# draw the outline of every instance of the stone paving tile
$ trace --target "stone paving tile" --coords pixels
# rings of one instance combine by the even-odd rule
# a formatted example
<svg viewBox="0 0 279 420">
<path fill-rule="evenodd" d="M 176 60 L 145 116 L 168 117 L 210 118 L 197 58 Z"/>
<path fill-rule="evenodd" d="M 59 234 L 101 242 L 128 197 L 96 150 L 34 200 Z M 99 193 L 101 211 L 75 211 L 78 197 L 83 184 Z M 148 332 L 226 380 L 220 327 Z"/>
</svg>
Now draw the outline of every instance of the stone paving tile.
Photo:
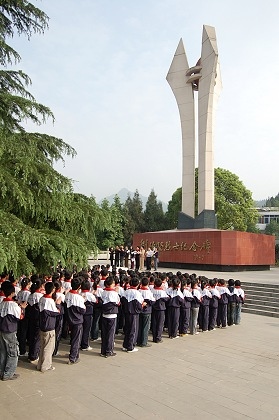
<svg viewBox="0 0 279 420">
<path fill-rule="evenodd" d="M 0 419 L 38 419 L 38 410 L 42 419 L 97 419 L 171 419 L 178 419 L 182 418 L 210 420 L 214 418 L 226 420 L 259 419 L 279 419 L 279 320 L 243 313 L 241 326 L 177 340 L 169 340 L 164 333 L 164 343 L 145 349 L 140 349 L 138 353 L 128 354 L 121 351 L 122 338 L 116 338 L 117 357 L 105 359 L 99 357 L 100 347 L 99 343 L 92 343 L 93 350 L 89 352 L 81 352 L 81 363 L 71 366 L 67 366 L 67 355 L 69 348 L 65 340 L 61 345 L 61 356 L 52 359 L 56 370 L 42 374 L 24 359 L 19 362 L 18 371 L 22 376 L 16 381 L 0 382 L 0 392 L 1 398 Z"/>
</svg>

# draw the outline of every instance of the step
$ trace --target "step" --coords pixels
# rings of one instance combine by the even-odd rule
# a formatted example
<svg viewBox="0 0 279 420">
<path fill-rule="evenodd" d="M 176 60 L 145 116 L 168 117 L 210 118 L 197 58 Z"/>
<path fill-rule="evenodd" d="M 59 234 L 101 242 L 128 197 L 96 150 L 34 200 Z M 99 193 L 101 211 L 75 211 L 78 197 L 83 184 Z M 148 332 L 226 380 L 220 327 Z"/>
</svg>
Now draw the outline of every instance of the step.
<svg viewBox="0 0 279 420">
<path fill-rule="evenodd" d="M 245 301 L 245 307 L 267 311 L 274 312 L 278 312 L 279 314 L 279 307 L 277 306 L 273 306 L 261 304 L 256 303 L 256 304 L 251 303 L 253 304 L 247 303 Z"/>
<path fill-rule="evenodd" d="M 255 287 L 253 286 L 262 287 L 270 287 L 275 289 L 279 289 L 279 278 L 278 280 L 278 284 L 273 284 L 261 283 L 245 282 L 241 282 L 242 287 L 247 286 L 247 287 L 251 286 Z"/>
<path fill-rule="evenodd" d="M 272 317 L 279 318 L 279 312 L 263 311 L 265 310 L 254 309 L 246 307 L 247 308 L 242 307 L 242 312 L 258 315 Z"/>
<path fill-rule="evenodd" d="M 277 294 L 279 294 L 279 289 L 273 287 L 267 286 L 266 287 L 255 285 L 253 286 L 247 286 L 249 287 L 244 286 L 242 287 L 244 291 L 252 291 L 250 290 L 261 292 L 271 292 Z"/>
<path fill-rule="evenodd" d="M 245 296 L 245 302 L 260 302 L 258 303 L 265 302 L 270 302 L 275 304 L 275 303 L 279 305 L 279 297 L 265 296 L 261 296 L 248 294 L 246 295 Z"/>
<path fill-rule="evenodd" d="M 245 295 L 253 294 L 254 295 L 261 296 L 272 297 L 279 298 L 279 293 L 272 291 L 259 290 L 253 289 L 244 289 Z"/>
</svg>

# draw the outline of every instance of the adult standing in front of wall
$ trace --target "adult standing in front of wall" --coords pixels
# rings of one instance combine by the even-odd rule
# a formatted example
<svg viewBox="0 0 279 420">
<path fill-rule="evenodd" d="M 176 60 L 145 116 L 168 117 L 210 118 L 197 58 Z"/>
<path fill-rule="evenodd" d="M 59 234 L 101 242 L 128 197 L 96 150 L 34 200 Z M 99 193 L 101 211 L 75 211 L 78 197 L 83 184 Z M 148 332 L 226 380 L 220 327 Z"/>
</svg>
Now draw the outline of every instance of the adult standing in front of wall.
<svg viewBox="0 0 279 420">
<path fill-rule="evenodd" d="M 145 251 L 145 247 L 143 246 L 141 246 L 140 249 L 140 271 L 144 271 L 144 265 L 146 253 Z"/>
<path fill-rule="evenodd" d="M 151 271 L 151 263 L 154 252 L 152 251 L 150 247 L 149 247 L 146 252 L 145 257 L 146 255 L 146 269 L 147 271 Z"/>
</svg>

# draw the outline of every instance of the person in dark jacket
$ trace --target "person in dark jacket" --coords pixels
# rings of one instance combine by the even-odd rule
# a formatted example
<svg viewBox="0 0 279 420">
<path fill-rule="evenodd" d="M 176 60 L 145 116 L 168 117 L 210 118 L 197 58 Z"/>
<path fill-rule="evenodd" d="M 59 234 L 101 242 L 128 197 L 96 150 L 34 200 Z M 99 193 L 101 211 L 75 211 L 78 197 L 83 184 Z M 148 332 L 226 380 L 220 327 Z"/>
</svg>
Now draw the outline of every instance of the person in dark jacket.
<svg viewBox="0 0 279 420">
<path fill-rule="evenodd" d="M 54 351 L 55 345 L 55 336 L 56 318 L 61 314 L 57 306 L 61 303 L 61 298 L 57 298 L 56 303 L 53 299 L 53 295 L 55 291 L 55 287 L 52 281 L 45 284 L 45 295 L 42 296 L 39 301 L 39 317 L 40 339 L 40 349 L 39 360 L 37 366 L 37 370 L 40 370 L 42 373 L 56 369 L 52 365 L 52 355 Z"/>
<path fill-rule="evenodd" d="M 67 307 L 67 312 L 70 331 L 71 344 L 68 364 L 71 365 L 79 362 L 79 352 L 81 341 L 82 336 L 83 316 L 86 311 L 85 303 L 84 299 L 79 293 L 83 279 L 82 277 L 74 277 L 71 281 L 71 285 L 72 289 L 68 292 L 65 298 L 65 302 Z"/>
</svg>

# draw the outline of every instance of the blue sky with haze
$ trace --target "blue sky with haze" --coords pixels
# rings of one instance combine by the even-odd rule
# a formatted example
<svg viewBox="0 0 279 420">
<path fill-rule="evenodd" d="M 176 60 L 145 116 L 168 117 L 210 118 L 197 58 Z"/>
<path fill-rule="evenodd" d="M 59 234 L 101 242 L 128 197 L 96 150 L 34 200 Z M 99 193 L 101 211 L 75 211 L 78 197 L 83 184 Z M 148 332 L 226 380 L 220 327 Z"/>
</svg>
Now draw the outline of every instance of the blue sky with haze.
<svg viewBox="0 0 279 420">
<path fill-rule="evenodd" d="M 235 173 L 252 192 L 255 200 L 278 194 L 279 184 L 277 177 L 279 134 L 279 52 L 279 2 L 275 0 L 266 1 L 252 0 L 140 0 L 56 0 L 34 1 L 32 1 L 50 16 L 49 29 L 44 35 L 35 35 L 29 40 L 15 37 L 9 42 L 21 54 L 22 60 L 19 66 L 31 77 L 33 83 L 30 89 L 38 101 L 50 107 L 55 115 L 56 121 L 37 128 L 29 125 L 27 129 L 41 131 L 62 138 L 77 150 L 76 159 L 66 159 L 66 166 L 58 165 L 58 170 L 75 181 L 75 190 L 86 195 L 94 195 L 97 201 L 126 187 L 133 192 L 137 189 L 147 197 L 153 187 L 159 199 L 166 203 L 181 184 L 181 136 L 179 116 L 175 99 L 165 78 L 180 38 L 182 37 L 190 66 L 195 64 L 201 53 L 202 24 L 214 26 L 216 30 L 223 86 L 216 115 L 215 148 L 215 167 L 222 167 Z"/>
</svg>

